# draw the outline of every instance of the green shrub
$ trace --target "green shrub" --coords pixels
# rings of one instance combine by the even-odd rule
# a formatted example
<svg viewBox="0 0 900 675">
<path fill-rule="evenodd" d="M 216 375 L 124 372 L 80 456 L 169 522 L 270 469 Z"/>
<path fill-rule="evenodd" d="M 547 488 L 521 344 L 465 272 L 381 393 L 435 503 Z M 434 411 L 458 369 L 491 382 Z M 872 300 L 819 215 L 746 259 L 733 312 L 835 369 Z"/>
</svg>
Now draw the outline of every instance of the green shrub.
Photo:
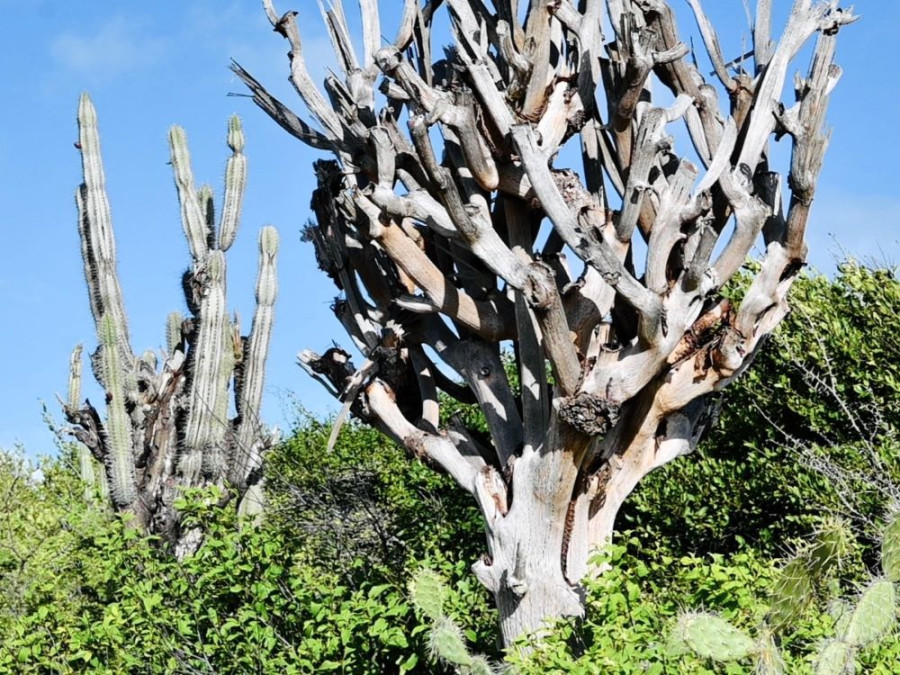
<svg viewBox="0 0 900 675">
<path fill-rule="evenodd" d="M 179 505 L 187 522 L 202 523 L 208 534 L 197 553 L 179 562 L 120 518 L 94 509 L 84 502 L 80 484 L 63 460 L 44 462 L 44 482 L 30 485 L 28 466 L 0 453 L 0 496 L 7 495 L 1 520 L 5 537 L 0 544 L 0 672 L 343 672 L 352 673 L 427 672 L 428 638 L 407 597 L 407 580 L 414 565 L 429 564 L 450 584 L 445 610 L 461 626 L 468 642 L 496 656 L 493 615 L 486 593 L 469 573 L 478 521 L 471 521 L 444 478 L 407 459 L 396 448 L 368 432 L 348 426 L 331 456 L 321 456 L 327 426 L 309 421 L 271 462 L 290 483 L 270 478 L 274 515 L 257 528 L 242 527 L 206 493 L 188 493 Z M 305 509 L 295 490 L 316 488 L 351 467 L 369 472 L 367 502 L 355 506 L 385 515 L 392 539 L 383 558 L 371 554 L 370 521 L 359 521 L 361 543 L 342 551 L 339 540 L 328 543 L 328 509 Z"/>
<path fill-rule="evenodd" d="M 611 566 L 601 578 L 586 584 L 588 613 L 585 620 L 560 623 L 548 639 L 543 640 L 529 657 L 514 656 L 514 665 L 523 673 L 597 673 L 670 675 L 728 673 L 736 675 L 752 672 L 751 660 L 723 663 L 695 655 L 678 637 L 676 626 L 679 616 L 689 607 L 716 614 L 747 634 L 761 625 L 768 609 L 767 595 L 778 575 L 778 565 L 749 550 L 730 555 L 672 557 L 660 547 L 647 548 L 638 538 L 630 537 L 623 544 L 611 546 L 602 559 Z M 786 674 L 812 673 L 817 644 L 835 635 L 835 617 L 823 607 L 813 608 L 797 619 L 791 632 L 781 636 L 780 645 Z M 883 641 L 860 653 L 861 673 L 893 674 L 900 655 L 900 639 L 892 634 Z"/>
<path fill-rule="evenodd" d="M 900 485 L 900 311 L 900 283 L 892 270 L 866 267 L 850 261 L 842 265 L 834 281 L 817 274 L 805 275 L 794 284 L 790 300 L 793 311 L 761 350 L 751 368 L 724 391 L 720 423 L 692 456 L 669 464 L 643 480 L 620 514 L 620 525 L 646 541 L 667 541 L 675 554 L 739 551 L 748 546 L 772 558 L 781 554 L 787 541 L 809 534 L 822 514 L 846 515 L 872 523 L 880 519 L 889 485 Z M 875 478 L 845 484 L 841 481 L 856 474 Z M 872 457 L 881 463 L 881 470 L 872 476 Z M 849 496 L 856 514 L 845 508 Z M 828 478 L 815 465 L 832 475 Z"/>
</svg>

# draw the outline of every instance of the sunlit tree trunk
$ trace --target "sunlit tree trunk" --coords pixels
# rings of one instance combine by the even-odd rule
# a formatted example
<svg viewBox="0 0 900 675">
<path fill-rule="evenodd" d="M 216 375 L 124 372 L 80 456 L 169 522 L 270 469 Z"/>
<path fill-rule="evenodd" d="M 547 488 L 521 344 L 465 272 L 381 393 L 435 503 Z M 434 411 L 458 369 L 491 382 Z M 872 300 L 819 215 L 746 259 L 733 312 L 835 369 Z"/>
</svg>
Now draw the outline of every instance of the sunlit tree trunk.
<svg viewBox="0 0 900 675">
<path fill-rule="evenodd" d="M 485 517 L 488 550 L 473 571 L 496 596 L 505 644 L 552 618 L 583 613 L 579 583 L 591 570 L 590 553 L 610 539 L 620 505 L 648 472 L 692 450 L 709 422 L 718 392 L 747 366 L 759 344 L 787 312 L 786 294 L 805 259 L 804 231 L 828 137 L 821 131 L 828 97 L 841 72 L 833 63 L 836 32 L 855 18 L 832 2 L 795 1 L 780 42 L 770 40 L 771 2 L 758 1 L 752 55 L 728 65 L 699 0 L 688 0 L 719 82 L 709 85 L 680 39 L 673 10 L 664 0 L 533 0 L 522 15 L 515 1 L 446 0 L 454 45 L 445 51 L 432 45 L 433 18 L 442 3 L 406 1 L 395 40 L 386 45 L 376 0 L 361 0 L 362 50 L 356 48 L 340 1 L 324 13 L 341 73 L 326 78 L 324 95 L 312 80 L 304 61 L 298 16 L 263 3 L 273 27 L 289 42 L 290 76 L 312 119 L 296 116 L 236 63 L 233 69 L 252 91 L 255 102 L 296 138 L 335 157 L 316 164 L 315 223 L 308 231 L 321 266 L 342 292 L 333 309 L 365 361 L 357 367 L 342 349 L 301 353 L 300 362 L 357 416 L 448 473 L 476 499 Z M 721 293 L 761 237 L 766 252 L 740 305 L 732 306 Z M 448 399 L 480 405 L 490 434 L 479 434 L 439 412 Z M 807 79 L 798 79 L 795 105 L 779 101 L 792 61 L 812 38 L 815 52 Z M 786 134 L 794 145 L 788 184 L 769 165 L 769 141 Z M 556 165 L 565 144 L 579 144 L 583 162 L 577 171 Z M 669 130 L 676 122 L 686 126 L 693 148 L 678 155 Z M 519 386 L 510 385 L 500 347 L 511 344 Z M 664 105 L 651 90 L 666 90 Z"/>
</svg>

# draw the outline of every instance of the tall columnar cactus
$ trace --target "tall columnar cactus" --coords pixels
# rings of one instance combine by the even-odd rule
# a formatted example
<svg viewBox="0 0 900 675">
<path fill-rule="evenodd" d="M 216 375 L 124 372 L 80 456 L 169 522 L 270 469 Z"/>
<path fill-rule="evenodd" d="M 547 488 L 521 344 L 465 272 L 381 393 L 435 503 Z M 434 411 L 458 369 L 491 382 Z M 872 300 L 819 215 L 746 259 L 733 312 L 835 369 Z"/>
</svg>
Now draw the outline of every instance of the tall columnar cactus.
<svg viewBox="0 0 900 675">
<path fill-rule="evenodd" d="M 138 526 L 161 536 L 178 550 L 182 534 L 174 502 L 180 488 L 220 485 L 230 497 L 254 493 L 257 502 L 262 455 L 274 440 L 259 421 L 265 364 L 270 341 L 277 288 L 275 277 L 278 234 L 270 225 L 261 229 L 257 306 L 250 335 L 241 337 L 237 316 L 232 321 L 227 308 L 225 251 L 233 244 L 237 232 L 246 180 L 243 131 L 237 116 L 229 121 L 227 142 L 232 153 L 226 168 L 223 211 L 217 227 L 212 187 L 195 187 L 186 134 L 179 126 L 169 132 L 171 158 L 181 209 L 182 224 L 193 262 L 182 280 L 190 317 L 174 311 L 167 319 L 163 359 L 150 350 L 137 357 L 132 350 L 117 271 L 115 244 L 101 158 L 96 112 L 87 94 L 82 96 L 78 116 L 84 180 L 76 194 L 84 269 L 99 345 L 91 360 L 96 378 L 106 392 L 107 406 L 105 420 L 89 402 L 80 403 L 80 347 L 73 354 L 70 372 L 70 393 L 64 409 L 74 434 L 103 465 L 114 508 L 135 513 Z M 237 417 L 229 419 L 229 391 L 233 384 Z"/>
<path fill-rule="evenodd" d="M 718 616 L 706 613 L 686 613 L 681 616 L 668 644 L 673 655 L 690 650 L 701 657 L 721 662 L 730 662 L 755 658 L 757 673 L 775 675 L 785 672 L 773 634 L 790 631 L 793 624 L 815 597 L 814 591 L 823 576 L 848 554 L 850 541 L 846 528 L 839 522 L 832 522 L 822 529 L 810 546 L 802 550 L 786 564 L 774 587 L 766 623 L 761 626 L 756 640 Z M 835 637 L 822 643 L 819 647 L 815 663 L 815 675 L 839 675 L 855 672 L 856 655 L 859 650 L 882 639 L 896 624 L 900 609 L 897 605 L 895 565 L 900 556 L 900 517 L 892 512 L 882 530 L 881 563 L 885 577 L 872 579 L 860 593 L 855 604 L 841 597 L 832 602 L 831 612 L 835 618 Z"/>
</svg>

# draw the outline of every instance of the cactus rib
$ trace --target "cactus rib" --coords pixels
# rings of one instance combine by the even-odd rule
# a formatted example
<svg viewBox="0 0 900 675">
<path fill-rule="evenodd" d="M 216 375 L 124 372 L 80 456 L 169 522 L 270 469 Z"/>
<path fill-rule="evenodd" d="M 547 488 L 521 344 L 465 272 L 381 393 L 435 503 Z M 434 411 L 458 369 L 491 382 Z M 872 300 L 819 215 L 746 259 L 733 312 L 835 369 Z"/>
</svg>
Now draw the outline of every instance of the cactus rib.
<svg viewBox="0 0 900 675">
<path fill-rule="evenodd" d="M 222 251 L 210 251 L 204 266 L 196 271 L 196 276 L 202 278 L 206 290 L 202 296 L 196 344 L 192 350 L 191 375 L 188 414 L 184 438 L 186 456 L 183 471 L 190 485 L 196 481 L 204 452 L 208 453 L 221 446 L 224 440 L 226 424 L 223 409 L 227 412 L 227 385 L 233 358 L 233 350 L 228 342 L 230 336 L 225 303 L 225 260 Z M 227 359 L 227 354 L 231 354 L 231 363 Z"/>
<path fill-rule="evenodd" d="M 171 158 L 181 209 L 182 224 L 195 264 L 204 261 L 208 252 L 208 232 L 205 218 L 194 185 L 193 173 L 190 164 L 190 157 L 185 130 L 177 125 L 172 127 L 169 132 L 169 139 Z"/>
<path fill-rule="evenodd" d="M 78 114 L 79 137 L 84 181 L 76 194 L 86 279 L 91 297 L 91 309 L 98 329 L 102 319 L 107 316 L 112 318 L 116 334 L 116 342 L 124 365 L 131 364 L 132 355 L 122 294 L 116 270 L 116 249 L 112 226 L 111 211 L 105 187 L 105 175 L 103 170 L 97 116 L 93 105 L 86 93 L 81 95 Z"/>
<path fill-rule="evenodd" d="M 99 327 L 100 349 L 100 360 L 107 391 L 107 417 L 104 436 L 106 455 L 105 460 L 111 495 L 117 507 L 126 507 L 133 503 L 136 498 L 135 469 L 132 451 L 131 424 L 125 405 L 125 378 L 119 357 L 118 334 L 113 316 L 104 316 Z"/>
<path fill-rule="evenodd" d="M 255 441 L 261 437 L 260 411 L 264 382 L 265 366 L 268 354 L 274 320 L 274 306 L 277 295 L 277 255 L 279 244 L 278 232 L 274 227 L 266 226 L 259 233 L 259 264 L 256 288 L 256 307 L 243 365 L 243 373 L 239 390 L 236 394 L 238 412 L 240 419 L 231 479 L 236 484 L 243 484 L 250 472 L 258 466 L 261 460 Z"/>
<path fill-rule="evenodd" d="M 222 216 L 219 232 L 218 249 L 226 252 L 233 243 L 235 238 L 241 213 L 247 173 L 247 159 L 243 153 L 244 139 L 241 121 L 236 114 L 229 119 L 227 143 L 232 152 L 232 156 L 227 160 L 225 178 L 225 189 Z"/>
<path fill-rule="evenodd" d="M 82 371 L 83 367 L 82 360 L 83 344 L 78 344 L 73 350 L 70 359 L 70 366 L 67 396 L 67 403 L 70 408 L 75 408 L 80 407 L 82 378 Z"/>
</svg>

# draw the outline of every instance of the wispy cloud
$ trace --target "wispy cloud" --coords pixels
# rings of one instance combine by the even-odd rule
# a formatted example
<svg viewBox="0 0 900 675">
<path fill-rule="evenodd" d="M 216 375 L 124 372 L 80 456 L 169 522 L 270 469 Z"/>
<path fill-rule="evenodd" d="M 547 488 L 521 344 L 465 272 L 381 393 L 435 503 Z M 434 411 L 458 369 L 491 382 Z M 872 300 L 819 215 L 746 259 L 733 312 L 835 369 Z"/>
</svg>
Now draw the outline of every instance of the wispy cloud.
<svg viewBox="0 0 900 675">
<path fill-rule="evenodd" d="M 51 54 L 58 64 L 67 70 L 94 81 L 108 81 L 125 74 L 154 65 L 165 58 L 167 40 L 147 33 L 146 26 L 130 18 L 118 16 L 99 26 L 96 31 L 89 33 L 64 33 L 56 37 L 51 44 Z"/>
</svg>

